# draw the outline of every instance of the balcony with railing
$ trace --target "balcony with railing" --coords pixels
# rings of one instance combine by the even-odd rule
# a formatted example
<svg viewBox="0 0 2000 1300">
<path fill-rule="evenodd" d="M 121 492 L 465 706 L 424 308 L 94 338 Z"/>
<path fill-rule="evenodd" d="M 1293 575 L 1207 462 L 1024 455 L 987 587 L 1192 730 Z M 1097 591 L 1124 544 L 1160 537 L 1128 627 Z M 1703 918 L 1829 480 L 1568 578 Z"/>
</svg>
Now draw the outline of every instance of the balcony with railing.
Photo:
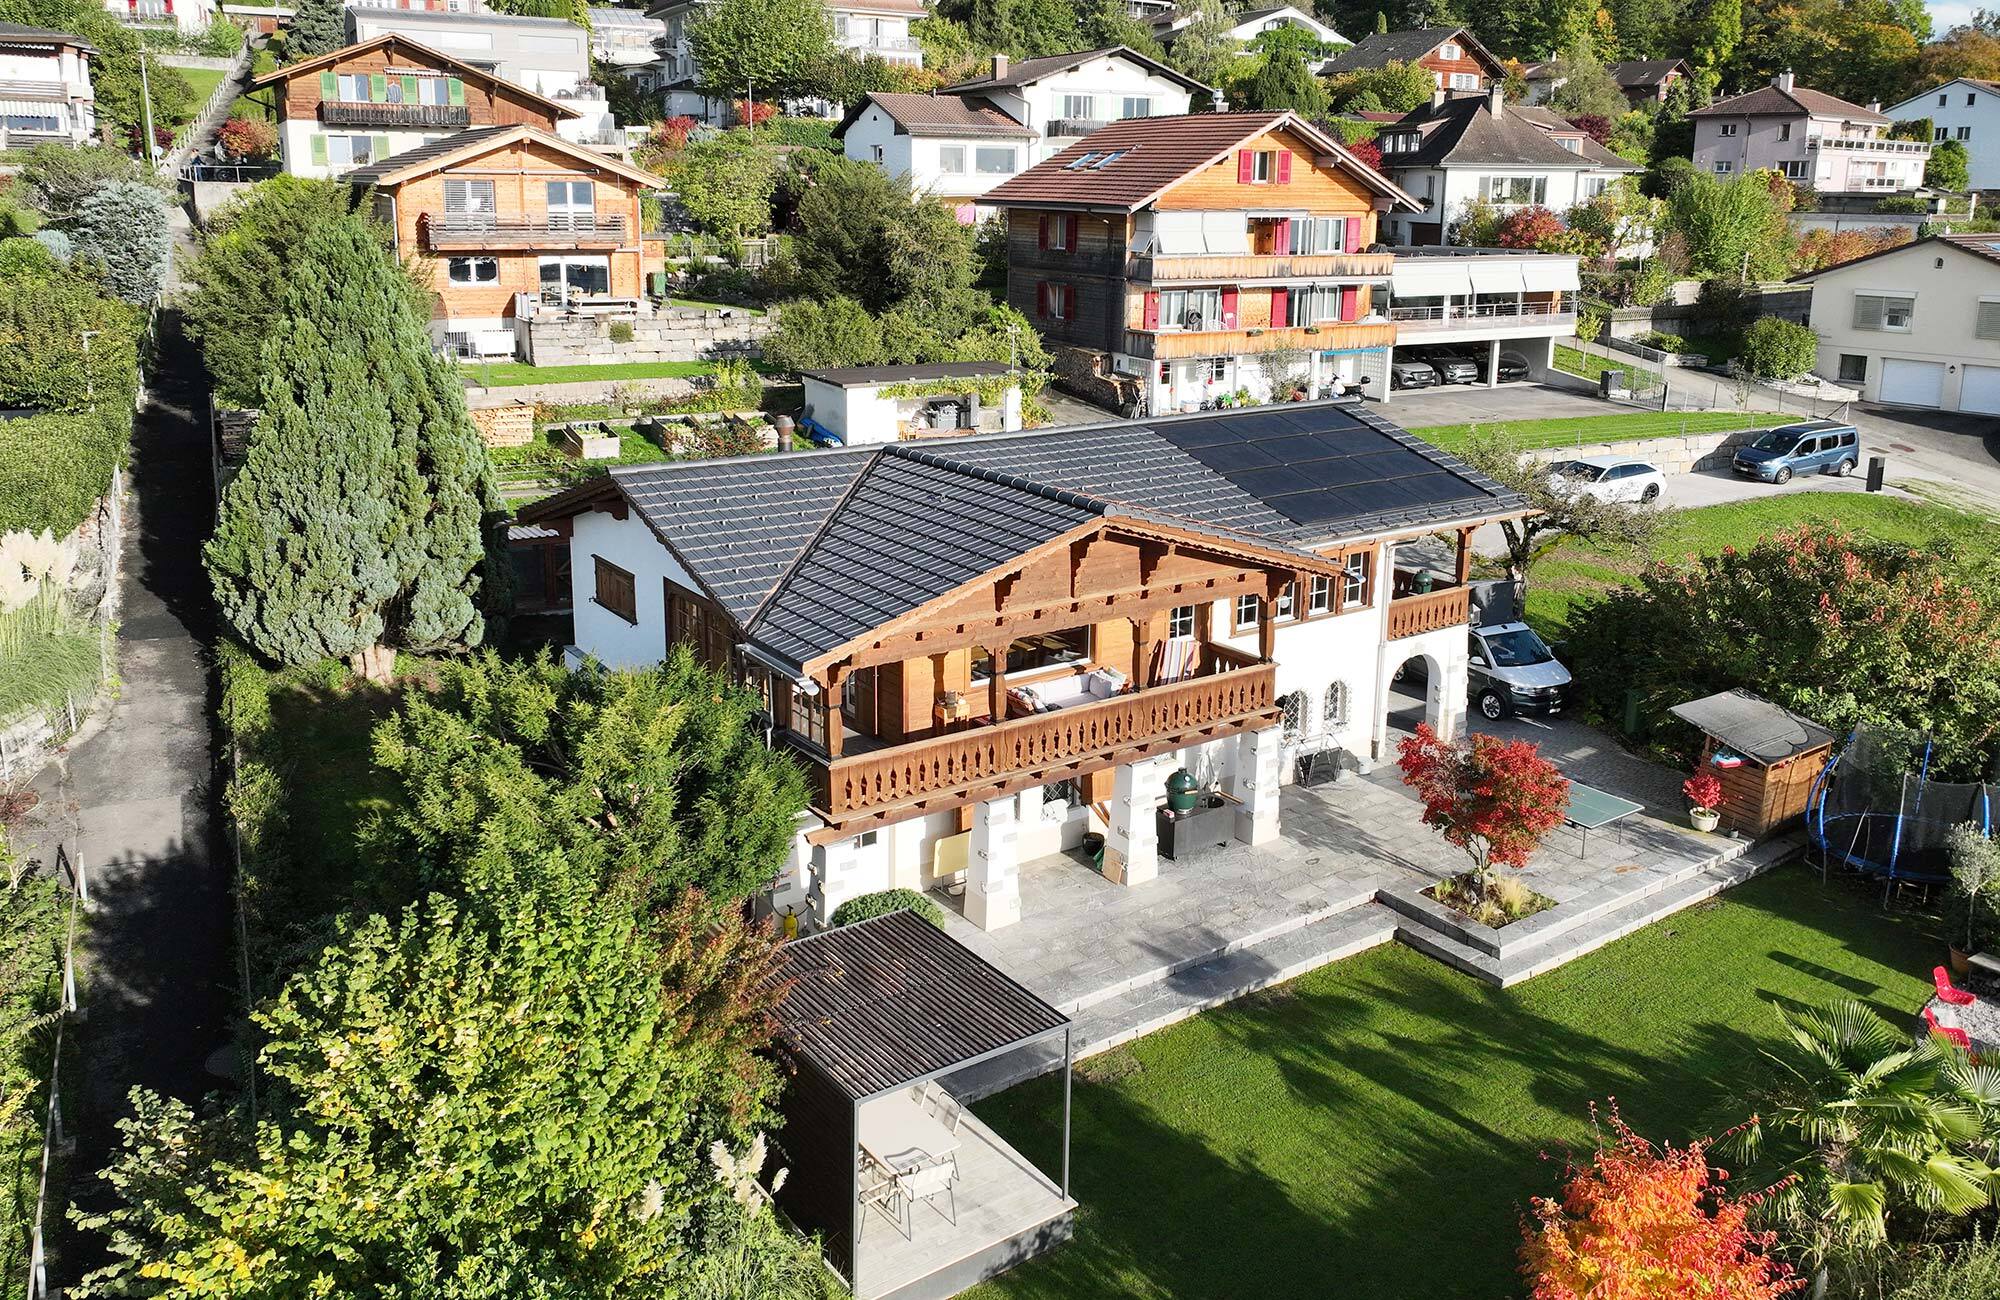
<svg viewBox="0 0 2000 1300">
<path fill-rule="evenodd" d="M 1480 303 L 1457 302 L 1427 305 L 1391 305 L 1386 315 L 1399 326 L 1400 339 L 1439 333 L 1466 334 L 1502 334 L 1524 330 L 1563 329 L 1573 326 L 1577 317 L 1574 301 L 1561 297 L 1546 301 L 1529 300 Z"/>
<path fill-rule="evenodd" d="M 970 799 L 1044 784 L 1206 740 L 1267 726 L 1279 720 L 1273 665 L 1232 647 L 1204 642 L 1191 676 L 1000 722 L 983 721 L 918 740 L 829 757 L 814 748 L 800 747 L 812 777 L 814 808 L 835 825 L 860 823 L 911 807 L 949 808 Z"/>
<path fill-rule="evenodd" d="M 1816 136 L 1807 138 L 1808 149 L 1822 149 L 1866 153 L 1896 154 L 1923 157 L 1928 157 L 1932 151 L 1931 143 L 1872 138 Z"/>
<path fill-rule="evenodd" d="M 1350 323 L 1332 322 L 1309 326 L 1196 329 L 1126 330 L 1124 352 L 1135 357 L 1158 360 L 1240 355 L 1267 351 L 1297 349 L 1306 351 L 1364 349 L 1391 346 L 1396 340 L 1396 326 L 1385 319 Z"/>
<path fill-rule="evenodd" d="M 1090 134 L 1110 124 L 1110 119 L 1064 117 L 1050 120 L 1047 130 L 1047 135 L 1052 138 L 1079 138 Z"/>
<path fill-rule="evenodd" d="M 427 246 L 436 253 L 477 252 L 501 248 L 519 248 L 555 250 L 622 247 L 628 240 L 628 224 L 623 216 L 587 214 L 552 214 L 542 218 L 500 218 L 476 214 L 428 213 L 422 215 L 421 226 Z"/>
<path fill-rule="evenodd" d="M 1394 260 L 1390 253 L 1341 252 L 1335 253 L 1275 255 L 1224 253 L 1182 254 L 1139 253 L 1127 256 L 1125 272 L 1129 279 L 1149 283 L 1199 283 L 1242 284 L 1262 281 L 1289 282 L 1323 279 L 1378 280 L 1389 278 Z"/>
<path fill-rule="evenodd" d="M 463 105 L 409 104 L 337 101 L 323 101 L 319 107 L 320 121 L 331 126 L 462 128 L 470 125 L 470 109 Z"/>
</svg>

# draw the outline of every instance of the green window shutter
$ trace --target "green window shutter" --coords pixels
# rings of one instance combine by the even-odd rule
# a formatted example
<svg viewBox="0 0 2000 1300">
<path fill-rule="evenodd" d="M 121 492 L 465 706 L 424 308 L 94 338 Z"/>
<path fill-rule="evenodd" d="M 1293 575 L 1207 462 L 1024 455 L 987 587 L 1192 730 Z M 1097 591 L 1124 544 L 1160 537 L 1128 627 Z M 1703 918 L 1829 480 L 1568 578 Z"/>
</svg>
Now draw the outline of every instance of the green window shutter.
<svg viewBox="0 0 2000 1300">
<path fill-rule="evenodd" d="M 311 136 L 310 153 L 312 164 L 319 166 L 324 166 L 328 164 L 328 150 L 326 137 L 316 132 Z"/>
<path fill-rule="evenodd" d="M 377 73 L 370 75 L 371 101 L 377 103 L 383 103 L 387 101 L 388 92 L 386 75 Z"/>
<path fill-rule="evenodd" d="M 404 75 L 401 79 L 402 83 L 403 103 L 413 105 L 419 102 L 417 77 Z"/>
<path fill-rule="evenodd" d="M 465 102 L 465 88 L 462 79 L 451 77 L 448 81 L 448 94 L 449 104 L 453 106 L 463 106 Z"/>
<path fill-rule="evenodd" d="M 376 162 L 390 157 L 390 136 L 383 134 L 372 137 L 371 159 Z"/>
<path fill-rule="evenodd" d="M 330 71 L 324 71 L 319 75 L 320 92 L 323 100 L 337 100 L 339 91 L 336 74 Z"/>
</svg>

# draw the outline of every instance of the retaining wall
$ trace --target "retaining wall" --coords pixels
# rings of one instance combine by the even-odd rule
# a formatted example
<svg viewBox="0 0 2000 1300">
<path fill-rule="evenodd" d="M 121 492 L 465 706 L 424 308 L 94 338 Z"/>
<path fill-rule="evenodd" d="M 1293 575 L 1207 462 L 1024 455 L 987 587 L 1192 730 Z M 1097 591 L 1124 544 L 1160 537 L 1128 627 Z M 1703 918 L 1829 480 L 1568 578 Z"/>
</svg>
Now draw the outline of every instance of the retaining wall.
<svg viewBox="0 0 2000 1300">
<path fill-rule="evenodd" d="M 468 386 L 465 392 L 468 406 L 476 411 L 522 403 L 546 403 L 554 405 L 578 405 L 611 402 L 621 394 L 634 393 L 649 399 L 676 401 L 691 397 L 701 388 L 693 379 L 669 378 L 590 380 L 492 387 Z M 469 367 L 469 373 L 476 375 L 478 369 Z"/>
<path fill-rule="evenodd" d="M 619 320 L 588 316 L 538 317 L 526 322 L 524 353 L 531 365 L 558 365 L 704 361 L 761 356 L 762 340 L 776 328 L 773 314 L 754 315 L 742 309 L 667 308 L 649 317 Z M 610 334 L 614 325 L 628 326 L 633 334 L 629 342 L 615 341 Z"/>
<path fill-rule="evenodd" d="M 1546 463 L 1572 458 L 1611 455 L 1645 460 L 1669 475 L 1728 467 L 1735 449 L 1779 421 L 1772 420 L 1741 431 L 1706 433 L 1538 449 L 1529 454 Z M 1746 420 L 1754 419 L 1754 413 L 1746 413 Z"/>
</svg>

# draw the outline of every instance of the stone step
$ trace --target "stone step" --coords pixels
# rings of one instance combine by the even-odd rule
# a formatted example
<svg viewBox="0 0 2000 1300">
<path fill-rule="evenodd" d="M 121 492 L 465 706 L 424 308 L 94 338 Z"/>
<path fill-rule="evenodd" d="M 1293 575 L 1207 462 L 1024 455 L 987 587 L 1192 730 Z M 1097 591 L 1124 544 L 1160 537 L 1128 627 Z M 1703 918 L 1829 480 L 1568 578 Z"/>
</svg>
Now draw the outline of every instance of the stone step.
<svg viewBox="0 0 2000 1300">
<path fill-rule="evenodd" d="M 1102 1000 L 1074 1018 L 1073 1055 L 1077 1061 L 1096 1055 L 1258 990 L 1299 977 L 1319 967 L 1391 941 L 1398 931 L 1394 912 L 1367 901 L 1304 925 L 1288 927 L 1265 941 L 1247 946 L 1237 945 L 1204 961 L 1184 965 L 1172 976 L 1127 990 L 1114 998 Z M 944 1082 L 954 1094 L 974 1101 L 1060 1067 L 1061 1046 L 1023 1051 L 949 1076 Z"/>
<path fill-rule="evenodd" d="M 1184 972 L 1323 923 L 1350 911 L 1375 905 L 1377 888 L 1370 882 L 1343 883 L 1302 910 L 1281 917 L 1270 924 L 1199 951 L 1167 956 L 1159 963 L 1056 1005 L 1058 1010 L 1074 1018 L 1099 1005 L 1169 981 Z"/>
</svg>

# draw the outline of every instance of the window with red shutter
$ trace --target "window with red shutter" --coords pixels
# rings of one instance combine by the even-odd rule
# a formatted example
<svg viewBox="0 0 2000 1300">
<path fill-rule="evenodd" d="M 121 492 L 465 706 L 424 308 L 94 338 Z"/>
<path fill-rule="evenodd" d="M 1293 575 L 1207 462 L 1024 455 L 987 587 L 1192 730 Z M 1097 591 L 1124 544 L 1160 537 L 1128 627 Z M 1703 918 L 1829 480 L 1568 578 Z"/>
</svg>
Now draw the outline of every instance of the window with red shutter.
<svg viewBox="0 0 2000 1300">
<path fill-rule="evenodd" d="M 1354 322 L 1358 316 L 1359 289 L 1354 286 L 1343 286 L 1341 290 L 1341 321 L 1346 322 Z"/>
<path fill-rule="evenodd" d="M 1142 327 L 1148 330 L 1155 330 L 1159 328 L 1160 316 L 1160 294 L 1156 291 L 1149 291 L 1144 296 Z"/>
<path fill-rule="evenodd" d="M 1037 282 L 1036 312 L 1038 317 L 1047 317 L 1049 313 L 1050 286 L 1045 282 Z"/>
<path fill-rule="evenodd" d="M 1271 292 L 1271 323 L 1273 327 L 1287 327 L 1292 324 L 1289 318 L 1289 294 L 1286 288 L 1274 288 Z"/>
<path fill-rule="evenodd" d="M 1350 253 L 1359 251 L 1363 222 L 1362 218 L 1356 217 L 1348 219 L 1345 223 L 1345 251 Z"/>
<path fill-rule="evenodd" d="M 1225 329 L 1233 329 L 1237 328 L 1239 290 L 1235 287 L 1226 287 L 1221 290 L 1220 301 L 1222 324 Z"/>
<path fill-rule="evenodd" d="M 1064 228 L 1063 248 L 1074 253 L 1078 246 L 1079 222 L 1080 218 L 1074 214 L 1063 216 Z"/>
<path fill-rule="evenodd" d="M 1247 184 L 1253 182 L 1254 152 L 1247 150 L 1239 150 L 1237 155 L 1238 171 L 1237 179 L 1239 184 Z"/>
<path fill-rule="evenodd" d="M 1290 183 L 1291 173 L 1292 155 L 1289 150 L 1281 150 L 1276 153 L 1275 184 L 1285 185 Z"/>
<path fill-rule="evenodd" d="M 1293 253 L 1291 241 L 1291 219 L 1281 218 L 1274 223 L 1273 242 L 1273 251 L 1275 255 L 1285 256 Z"/>
<path fill-rule="evenodd" d="M 1038 247 L 1044 251 L 1049 247 L 1049 214 L 1041 214 L 1038 220 Z"/>
</svg>

